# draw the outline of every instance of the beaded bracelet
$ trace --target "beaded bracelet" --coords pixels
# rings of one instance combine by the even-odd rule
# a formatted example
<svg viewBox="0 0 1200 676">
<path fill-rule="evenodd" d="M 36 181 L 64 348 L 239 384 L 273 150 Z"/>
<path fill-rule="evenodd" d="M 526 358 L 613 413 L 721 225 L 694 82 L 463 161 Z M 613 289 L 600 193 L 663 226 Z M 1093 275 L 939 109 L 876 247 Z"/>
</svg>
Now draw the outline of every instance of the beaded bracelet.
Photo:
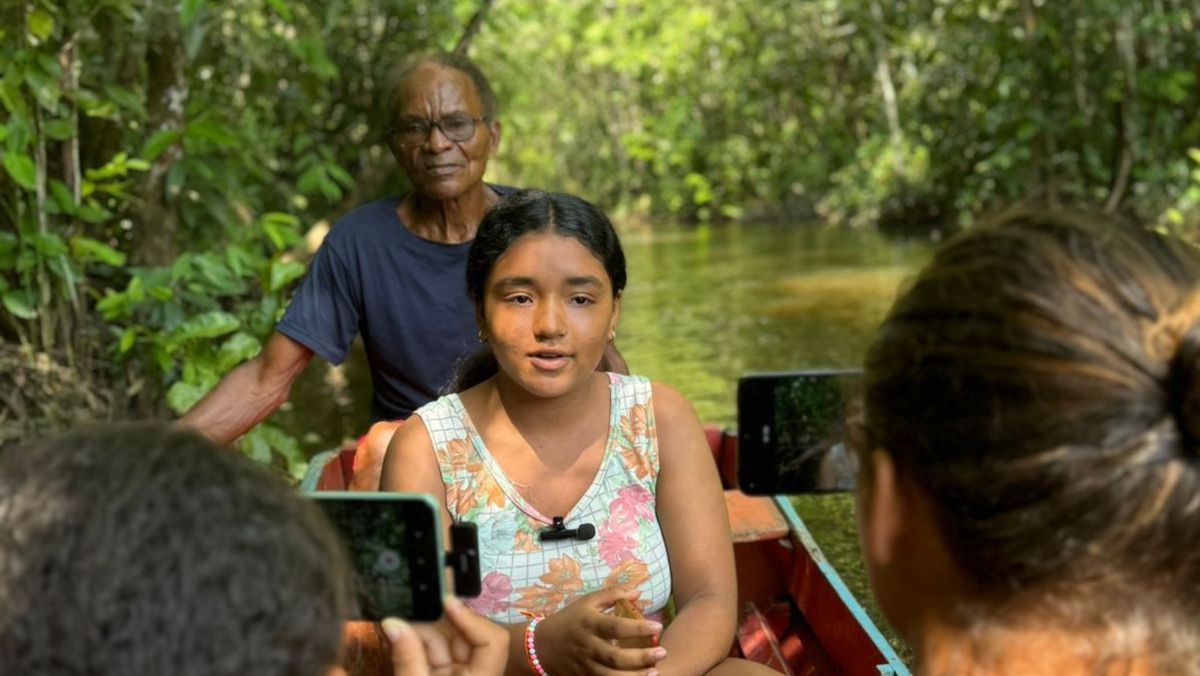
<svg viewBox="0 0 1200 676">
<path fill-rule="evenodd" d="M 533 674 L 537 676 L 548 676 L 548 673 L 541 664 L 537 654 L 535 643 L 535 634 L 537 626 L 544 616 L 535 614 L 529 614 L 530 621 L 525 630 L 525 651 L 529 667 Z"/>
</svg>

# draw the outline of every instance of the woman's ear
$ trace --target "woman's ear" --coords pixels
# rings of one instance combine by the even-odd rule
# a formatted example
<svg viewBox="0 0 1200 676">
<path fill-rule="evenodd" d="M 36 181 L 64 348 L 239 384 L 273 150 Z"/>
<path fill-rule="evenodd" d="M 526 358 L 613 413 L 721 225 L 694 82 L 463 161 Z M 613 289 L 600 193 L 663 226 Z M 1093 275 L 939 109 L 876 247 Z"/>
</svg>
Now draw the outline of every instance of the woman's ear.
<svg viewBox="0 0 1200 676">
<path fill-rule="evenodd" d="M 889 567 L 901 554 L 906 519 L 911 518 L 911 505 L 907 504 L 910 497 L 901 485 L 895 464 L 889 453 L 880 449 L 871 452 L 866 459 L 870 466 L 860 473 L 859 498 L 858 502 L 860 534 L 864 557 L 870 567 Z"/>
<path fill-rule="evenodd" d="M 900 471 L 890 453 L 879 448 L 865 457 L 860 475 L 856 504 L 862 551 L 873 593 L 883 614 L 902 637 L 910 641 L 919 635 L 918 625 L 941 607 L 959 603 L 968 592 L 969 584 L 955 563 L 939 527 L 935 504 L 923 488 Z"/>
</svg>

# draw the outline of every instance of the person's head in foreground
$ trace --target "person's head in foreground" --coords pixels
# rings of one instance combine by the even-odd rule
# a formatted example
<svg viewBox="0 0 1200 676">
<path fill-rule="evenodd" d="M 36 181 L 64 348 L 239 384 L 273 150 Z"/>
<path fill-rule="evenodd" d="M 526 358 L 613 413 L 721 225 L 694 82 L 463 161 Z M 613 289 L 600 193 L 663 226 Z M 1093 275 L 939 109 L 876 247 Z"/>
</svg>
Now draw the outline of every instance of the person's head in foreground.
<svg viewBox="0 0 1200 676">
<path fill-rule="evenodd" d="M 892 309 L 866 359 L 864 461 L 858 489 L 860 532 L 873 588 L 886 616 L 914 649 L 922 673 L 1195 673 L 1200 670 L 1200 374 L 1200 258 L 1192 246 L 1141 228 L 1085 213 L 1018 215 L 970 230 L 942 247 Z"/>
<path fill-rule="evenodd" d="M 44 676 L 204 675 L 319 676 L 338 673 L 343 620 L 350 615 L 352 601 L 346 559 L 331 525 L 313 503 L 245 457 L 222 449 L 202 437 L 156 424 L 128 424 L 87 430 L 0 453 L 0 672 Z M 486 627 L 459 602 L 446 610 L 469 649 L 471 665 L 486 657 L 496 673 L 503 662 L 506 636 Z M 428 665 L 422 647 L 438 641 L 425 627 L 422 636 L 394 619 L 384 626 L 394 645 L 395 674 L 427 674 L 437 651 L 431 649 Z"/>
<path fill-rule="evenodd" d="M 314 505 L 243 456 L 220 449 L 200 436 L 147 423 L 92 429 L 0 453 L 0 607 L 0 663 L 16 674 L 325 674 L 338 663 L 341 624 L 351 608 L 344 561 L 332 528 Z"/>
</svg>

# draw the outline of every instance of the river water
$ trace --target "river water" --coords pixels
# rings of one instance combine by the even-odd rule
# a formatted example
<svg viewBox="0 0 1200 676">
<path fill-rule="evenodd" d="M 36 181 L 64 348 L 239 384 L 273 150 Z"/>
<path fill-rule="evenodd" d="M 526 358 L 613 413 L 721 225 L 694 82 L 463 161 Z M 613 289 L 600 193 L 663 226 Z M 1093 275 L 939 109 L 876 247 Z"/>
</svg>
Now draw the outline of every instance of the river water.
<svg viewBox="0 0 1200 676">
<path fill-rule="evenodd" d="M 621 234 L 628 261 L 629 276 L 617 342 L 632 371 L 676 387 L 691 400 L 702 420 L 734 427 L 737 378 L 746 373 L 828 367 L 856 367 L 900 286 L 929 255 L 929 243 L 896 241 L 871 232 L 837 230 L 806 224 L 770 225 L 733 224 L 708 226 L 624 228 Z M 294 387 L 290 403 L 273 419 L 302 440 L 310 452 L 338 445 L 366 430 L 369 404 L 369 377 L 361 350 L 356 350 L 342 367 L 333 370 L 322 363 L 309 368 Z M 871 613 L 878 616 L 869 600 L 854 533 L 852 501 L 845 495 L 798 498 L 795 504 L 831 560 Z"/>
</svg>

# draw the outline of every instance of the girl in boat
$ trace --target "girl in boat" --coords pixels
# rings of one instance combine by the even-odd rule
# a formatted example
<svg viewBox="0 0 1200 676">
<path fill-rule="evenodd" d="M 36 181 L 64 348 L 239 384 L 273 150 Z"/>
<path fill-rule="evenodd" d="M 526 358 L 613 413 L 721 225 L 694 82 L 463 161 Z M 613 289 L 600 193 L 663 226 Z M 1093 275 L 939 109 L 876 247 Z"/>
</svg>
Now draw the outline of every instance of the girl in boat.
<svg viewBox="0 0 1200 676">
<path fill-rule="evenodd" d="M 1000 224 L 976 227 L 940 250 L 890 312 L 865 362 L 865 419 L 857 445 L 862 451 L 858 512 L 862 545 L 874 592 L 885 615 L 913 649 L 922 674 L 1200 674 L 1200 372 L 1200 257 L 1192 246 L 1149 230 L 1091 215 L 1013 215 Z"/>
<path fill-rule="evenodd" d="M 421 408 L 390 442 L 380 488 L 431 493 L 442 503 L 444 520 L 478 524 L 484 592 L 470 605 L 511 629 L 509 674 L 564 675 L 586 673 L 699 674 L 711 670 L 758 669 L 748 661 L 726 660 L 734 632 L 736 592 L 732 547 L 721 486 L 702 428 L 689 403 L 675 390 L 642 378 L 595 371 L 607 345 L 615 339 L 626 276 L 624 254 L 609 220 L 591 204 L 572 196 L 527 190 L 502 199 L 484 218 L 470 251 L 466 275 L 485 352 L 462 372 L 457 392 Z M 675 615 L 667 625 L 662 616 L 671 599 Z"/>
</svg>

